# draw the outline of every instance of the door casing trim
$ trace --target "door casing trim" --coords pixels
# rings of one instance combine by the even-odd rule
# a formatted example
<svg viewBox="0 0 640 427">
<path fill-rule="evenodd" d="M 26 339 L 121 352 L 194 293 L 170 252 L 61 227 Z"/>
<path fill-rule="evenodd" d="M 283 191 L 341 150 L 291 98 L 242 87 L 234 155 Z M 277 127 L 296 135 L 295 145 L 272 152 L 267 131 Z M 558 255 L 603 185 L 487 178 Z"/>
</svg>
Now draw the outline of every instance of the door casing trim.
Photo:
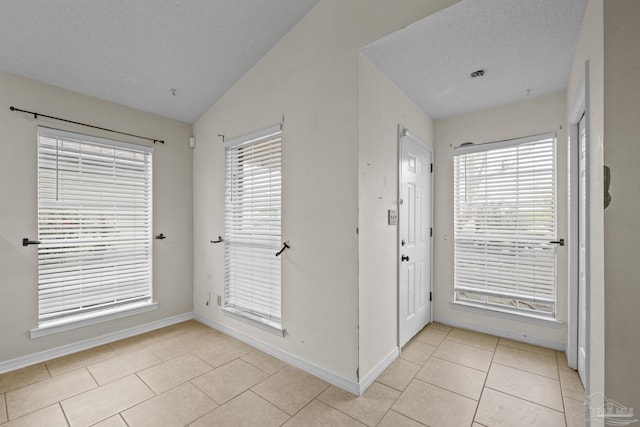
<svg viewBox="0 0 640 427">
<path fill-rule="evenodd" d="M 585 189 L 587 209 L 585 213 L 586 230 L 585 241 L 586 248 L 585 253 L 586 264 L 585 269 L 586 278 L 585 289 L 585 367 L 585 389 L 589 391 L 589 363 L 590 335 L 589 331 L 590 319 L 589 311 L 590 303 L 589 263 L 590 251 L 589 223 L 590 187 L 589 179 L 590 173 L 589 143 L 590 139 L 589 92 L 589 60 L 584 65 L 584 72 L 568 116 L 569 129 L 568 154 L 569 170 L 568 233 L 569 258 L 568 281 L 569 285 L 568 300 L 568 335 L 566 356 L 570 367 L 574 369 L 578 368 L 578 339 L 579 281 L 579 205 L 580 201 L 579 172 L 579 136 L 577 131 L 578 123 L 584 113 L 585 119 L 586 144 L 585 175 Z"/>
</svg>

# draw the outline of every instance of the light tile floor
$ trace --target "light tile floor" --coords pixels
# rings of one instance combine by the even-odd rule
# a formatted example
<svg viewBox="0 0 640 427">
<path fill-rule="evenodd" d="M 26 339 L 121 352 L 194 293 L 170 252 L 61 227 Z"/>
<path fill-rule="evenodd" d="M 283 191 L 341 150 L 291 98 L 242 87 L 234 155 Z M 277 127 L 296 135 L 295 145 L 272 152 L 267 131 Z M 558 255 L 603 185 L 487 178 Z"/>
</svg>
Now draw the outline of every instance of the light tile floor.
<svg viewBox="0 0 640 427">
<path fill-rule="evenodd" d="M 584 426 L 584 390 L 576 372 L 569 368 L 563 353 L 514 341 L 431 323 L 406 345 L 401 354 L 361 397 L 357 397 L 247 345 L 195 321 L 190 321 L 19 370 L 0 375 L 0 426 L 100 426 L 104 427 L 173 426 L 418 426 Z"/>
</svg>

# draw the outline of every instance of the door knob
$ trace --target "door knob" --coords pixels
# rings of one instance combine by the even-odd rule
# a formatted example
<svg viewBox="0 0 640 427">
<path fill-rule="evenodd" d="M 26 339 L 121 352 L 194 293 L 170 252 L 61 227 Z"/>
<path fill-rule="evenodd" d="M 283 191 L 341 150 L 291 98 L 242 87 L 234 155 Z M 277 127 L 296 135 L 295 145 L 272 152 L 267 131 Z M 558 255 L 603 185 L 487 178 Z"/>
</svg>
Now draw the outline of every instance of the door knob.
<svg viewBox="0 0 640 427">
<path fill-rule="evenodd" d="M 409 261 L 409 256 L 405 255 L 402 255 L 401 257 L 401 261 Z"/>
</svg>

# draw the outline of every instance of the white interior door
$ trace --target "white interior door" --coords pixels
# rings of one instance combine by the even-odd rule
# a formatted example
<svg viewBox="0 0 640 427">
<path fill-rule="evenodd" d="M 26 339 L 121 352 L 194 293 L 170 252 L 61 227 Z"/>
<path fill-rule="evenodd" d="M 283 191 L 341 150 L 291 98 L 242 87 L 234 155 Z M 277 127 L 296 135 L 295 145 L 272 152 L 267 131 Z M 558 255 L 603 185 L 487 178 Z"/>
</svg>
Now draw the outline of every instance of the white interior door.
<svg viewBox="0 0 640 427">
<path fill-rule="evenodd" d="M 585 124 L 585 115 L 583 114 L 577 124 L 578 148 L 579 161 L 578 170 L 578 252 L 578 322 L 578 371 L 584 385 L 585 383 L 586 335 L 586 318 L 587 266 L 587 178 L 587 146 Z"/>
<path fill-rule="evenodd" d="M 400 188 L 399 209 L 399 247 L 398 259 L 399 281 L 399 346 L 403 346 L 431 320 L 431 308 L 432 246 L 431 242 L 432 218 L 432 151 L 423 143 L 405 130 L 401 133 L 399 175 Z"/>
</svg>

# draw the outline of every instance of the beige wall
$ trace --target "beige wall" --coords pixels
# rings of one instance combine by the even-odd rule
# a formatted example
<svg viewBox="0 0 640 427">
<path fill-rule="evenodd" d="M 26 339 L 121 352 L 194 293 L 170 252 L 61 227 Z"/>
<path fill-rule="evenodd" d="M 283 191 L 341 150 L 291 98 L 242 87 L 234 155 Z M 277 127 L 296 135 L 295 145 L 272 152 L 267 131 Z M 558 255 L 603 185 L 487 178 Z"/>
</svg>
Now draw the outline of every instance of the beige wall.
<svg viewBox="0 0 640 427">
<path fill-rule="evenodd" d="M 537 98 L 527 101 L 434 122 L 435 157 L 434 176 L 435 183 L 434 254 L 434 317 L 436 321 L 561 349 L 566 346 L 567 294 L 566 247 L 558 247 L 557 268 L 557 318 L 562 324 L 547 325 L 543 322 L 518 319 L 514 316 L 497 315 L 493 313 L 452 304 L 454 276 L 453 267 L 453 148 L 465 142 L 483 143 L 551 132 L 557 133 L 557 216 L 558 238 L 566 237 L 566 191 L 567 187 L 566 132 L 564 124 L 566 118 L 565 93 Z"/>
<path fill-rule="evenodd" d="M 359 155 L 358 50 L 366 44 L 440 9 L 453 1 L 426 2 L 415 0 L 403 2 L 402 8 L 385 0 L 321 0 L 271 51 L 195 123 L 196 146 L 194 160 L 194 309 L 197 314 L 352 382 L 358 381 L 359 274 L 358 261 Z M 223 214 L 224 169 L 223 148 L 219 133 L 231 138 L 279 123 L 285 114 L 283 160 L 283 238 L 290 241 L 291 247 L 282 260 L 283 325 L 287 332 L 284 339 L 223 315 L 219 307 L 204 304 L 211 292 L 213 302 L 224 289 L 223 248 L 208 243 L 210 239 L 224 233 Z"/>
<path fill-rule="evenodd" d="M 172 316 L 190 312 L 192 308 L 192 254 L 192 204 L 191 187 L 192 153 L 188 146 L 188 139 L 191 133 L 190 125 L 57 88 L 0 71 L 0 128 L 2 132 L 0 139 L 3 154 L 0 159 L 0 306 L 0 363 L 9 360 Z M 34 120 L 33 116 L 9 111 L 10 104 L 19 108 L 166 140 L 166 144 L 155 147 L 154 158 L 154 233 L 164 232 L 168 239 L 154 242 L 154 300 L 158 302 L 159 310 L 35 339 L 29 339 L 29 330 L 37 326 L 37 250 L 35 246 L 23 247 L 21 241 L 23 237 L 37 238 L 37 204 L 36 181 L 37 176 L 36 125 L 41 124 L 56 128 L 138 143 L 142 141 L 50 120 Z"/>
<path fill-rule="evenodd" d="M 359 265 L 359 325 L 360 375 L 364 377 L 398 346 L 398 325 L 397 226 L 388 225 L 387 210 L 398 210 L 398 125 L 405 127 L 415 136 L 432 147 L 433 123 L 428 116 L 364 56 L 360 54 L 359 69 Z"/>
<path fill-rule="evenodd" d="M 567 105 L 570 110 L 575 103 L 578 88 L 583 78 L 585 63 L 589 62 L 590 76 L 588 84 L 589 120 L 589 146 L 590 172 L 589 181 L 591 198 L 589 211 L 590 251 L 589 265 L 590 273 L 590 305 L 587 309 L 590 317 L 589 325 L 590 359 L 588 367 L 590 382 L 587 386 L 587 394 L 604 393 L 604 288 L 604 252 L 603 185 L 602 181 L 604 128 L 604 83 L 603 24 L 603 0 L 589 0 L 573 64 L 567 91 Z"/>
<path fill-rule="evenodd" d="M 640 405 L 640 370 L 638 363 L 640 351 L 640 232 L 638 221 L 640 210 L 640 176 L 639 172 L 640 148 L 640 32 L 638 21 L 640 14 L 640 3 L 636 0 L 618 0 L 604 2 L 604 163 L 611 168 L 611 188 L 612 202 L 604 212 L 605 324 L 605 395 L 625 406 L 635 408 L 636 416 Z"/>
</svg>

